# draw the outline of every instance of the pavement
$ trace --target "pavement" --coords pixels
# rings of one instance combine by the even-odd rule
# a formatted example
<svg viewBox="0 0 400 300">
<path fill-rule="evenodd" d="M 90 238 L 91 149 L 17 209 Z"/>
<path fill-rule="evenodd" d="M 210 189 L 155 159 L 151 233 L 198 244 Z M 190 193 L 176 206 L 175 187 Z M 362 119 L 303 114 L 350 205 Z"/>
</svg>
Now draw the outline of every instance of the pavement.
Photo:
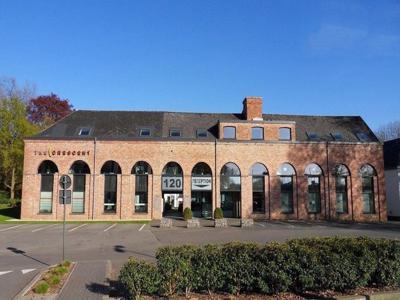
<svg viewBox="0 0 400 300">
<path fill-rule="evenodd" d="M 131 255 L 141 259 L 154 260 L 156 248 L 164 245 L 222 243 L 233 241 L 248 241 L 264 243 L 270 241 L 283 241 L 294 238 L 321 236 L 358 236 L 383 237 L 393 239 L 400 239 L 400 224 L 396 223 L 384 224 L 351 224 L 320 222 L 273 221 L 265 222 L 255 222 L 254 226 L 249 228 L 240 228 L 238 220 L 229 220 L 230 228 L 212 228 L 212 221 L 202 221 L 202 228 L 186 229 L 184 221 L 174 220 L 174 227 L 166 229 L 158 227 L 159 223 L 155 221 L 149 224 L 96 223 L 66 224 L 65 243 L 65 253 L 67 260 L 78 262 L 67 284 L 58 299 L 100 299 L 108 293 L 107 283 L 111 273 L 114 279 L 120 268 Z M 42 270 L 51 265 L 59 263 L 62 259 L 62 224 L 0 224 L 0 299 L 12 299 Z"/>
</svg>

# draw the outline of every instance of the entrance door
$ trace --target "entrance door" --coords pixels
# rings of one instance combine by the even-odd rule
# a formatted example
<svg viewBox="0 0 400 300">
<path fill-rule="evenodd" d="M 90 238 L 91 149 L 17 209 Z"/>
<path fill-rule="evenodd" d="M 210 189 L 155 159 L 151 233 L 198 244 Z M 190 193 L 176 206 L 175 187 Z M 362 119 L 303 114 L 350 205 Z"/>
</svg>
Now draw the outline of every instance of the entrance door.
<svg viewBox="0 0 400 300">
<path fill-rule="evenodd" d="M 222 192 L 221 195 L 221 207 L 223 211 L 224 215 L 224 217 L 231 218 L 240 218 L 241 216 L 241 197 L 240 192 Z"/>
<path fill-rule="evenodd" d="M 205 218 L 212 218 L 212 196 L 211 191 L 194 191 L 193 190 L 192 195 L 191 207 L 193 214 L 194 217 Z"/>
<path fill-rule="evenodd" d="M 163 193 L 164 205 L 163 216 L 181 217 L 182 216 L 183 208 L 183 195 L 180 193 Z"/>
</svg>

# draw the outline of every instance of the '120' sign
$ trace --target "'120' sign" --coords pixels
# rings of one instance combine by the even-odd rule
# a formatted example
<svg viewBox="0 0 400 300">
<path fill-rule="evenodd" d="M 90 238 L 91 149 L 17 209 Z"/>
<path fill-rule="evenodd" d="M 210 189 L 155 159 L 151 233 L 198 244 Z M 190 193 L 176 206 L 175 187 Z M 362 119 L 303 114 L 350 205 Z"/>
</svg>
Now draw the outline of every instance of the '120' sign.
<svg viewBox="0 0 400 300">
<path fill-rule="evenodd" d="M 162 189 L 172 191 L 172 190 L 177 191 L 181 191 L 183 186 L 183 181 L 182 177 L 178 177 L 164 176 L 162 179 Z"/>
</svg>

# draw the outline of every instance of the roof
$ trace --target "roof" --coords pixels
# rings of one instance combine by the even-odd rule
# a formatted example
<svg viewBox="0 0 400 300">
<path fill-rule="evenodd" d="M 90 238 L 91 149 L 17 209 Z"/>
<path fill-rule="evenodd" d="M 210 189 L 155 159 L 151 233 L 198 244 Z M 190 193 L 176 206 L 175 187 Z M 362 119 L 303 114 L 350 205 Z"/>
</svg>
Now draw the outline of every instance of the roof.
<svg viewBox="0 0 400 300">
<path fill-rule="evenodd" d="M 168 139 L 191 140 L 196 139 L 196 130 L 205 128 L 209 135 L 201 140 L 214 140 L 218 138 L 218 122 L 248 122 L 239 114 L 166 112 L 122 111 L 103 111 L 77 110 L 30 139 L 86 139 L 90 138 L 118 140 L 153 139 Z M 344 142 L 361 142 L 355 134 L 362 133 L 368 137 L 367 142 L 379 142 L 376 137 L 360 116 L 311 116 L 263 114 L 264 121 L 279 122 L 295 122 L 297 141 L 309 141 L 309 133 L 315 133 L 319 136 L 318 140 L 327 141 L 333 141 L 332 133 L 341 133 Z M 178 138 L 169 137 L 169 132 L 171 128 L 181 129 L 182 137 Z M 151 129 L 151 137 L 139 137 L 140 128 Z M 79 136 L 79 131 L 83 128 L 89 128 L 91 133 L 87 136 Z"/>
<path fill-rule="evenodd" d="M 400 168 L 400 137 L 399 139 L 389 140 L 391 141 L 386 141 L 384 144 L 384 161 L 385 169 L 393 169 Z"/>
</svg>

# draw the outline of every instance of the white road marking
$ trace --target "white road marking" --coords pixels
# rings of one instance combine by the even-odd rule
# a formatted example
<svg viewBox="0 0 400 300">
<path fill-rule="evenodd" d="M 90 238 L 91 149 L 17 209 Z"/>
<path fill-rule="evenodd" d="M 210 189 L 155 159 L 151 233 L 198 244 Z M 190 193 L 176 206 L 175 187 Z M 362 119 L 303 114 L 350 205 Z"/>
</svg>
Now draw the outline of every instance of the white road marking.
<svg viewBox="0 0 400 300">
<path fill-rule="evenodd" d="M 0 276 L 3 275 L 13 272 L 14 271 L 2 271 L 1 273 L 0 271 Z"/>
<path fill-rule="evenodd" d="M 53 225 L 48 225 L 32 230 L 32 232 L 36 232 L 46 229 L 57 226 L 59 224 L 51 224 Z"/>
<path fill-rule="evenodd" d="M 1 232 L 13 229 L 18 228 L 24 225 L 25 224 L 21 224 L 19 225 L 18 225 L 2 229 L 0 231 Z"/>
<path fill-rule="evenodd" d="M 144 228 L 146 224 L 143 224 L 138 231 L 140 231 Z"/>
<path fill-rule="evenodd" d="M 82 224 L 67 231 L 70 232 L 74 231 L 89 224 L 85 223 L 83 224 Z"/>
<path fill-rule="evenodd" d="M 21 271 L 23 275 L 24 275 L 31 272 L 37 270 L 35 269 L 24 269 L 22 270 Z"/>
<path fill-rule="evenodd" d="M 106 232 L 111 229 L 117 225 L 115 222 L 114 224 L 113 224 L 102 231 Z"/>
<path fill-rule="evenodd" d="M 264 224 L 257 222 L 255 224 L 265 228 L 266 226 Z"/>
</svg>

